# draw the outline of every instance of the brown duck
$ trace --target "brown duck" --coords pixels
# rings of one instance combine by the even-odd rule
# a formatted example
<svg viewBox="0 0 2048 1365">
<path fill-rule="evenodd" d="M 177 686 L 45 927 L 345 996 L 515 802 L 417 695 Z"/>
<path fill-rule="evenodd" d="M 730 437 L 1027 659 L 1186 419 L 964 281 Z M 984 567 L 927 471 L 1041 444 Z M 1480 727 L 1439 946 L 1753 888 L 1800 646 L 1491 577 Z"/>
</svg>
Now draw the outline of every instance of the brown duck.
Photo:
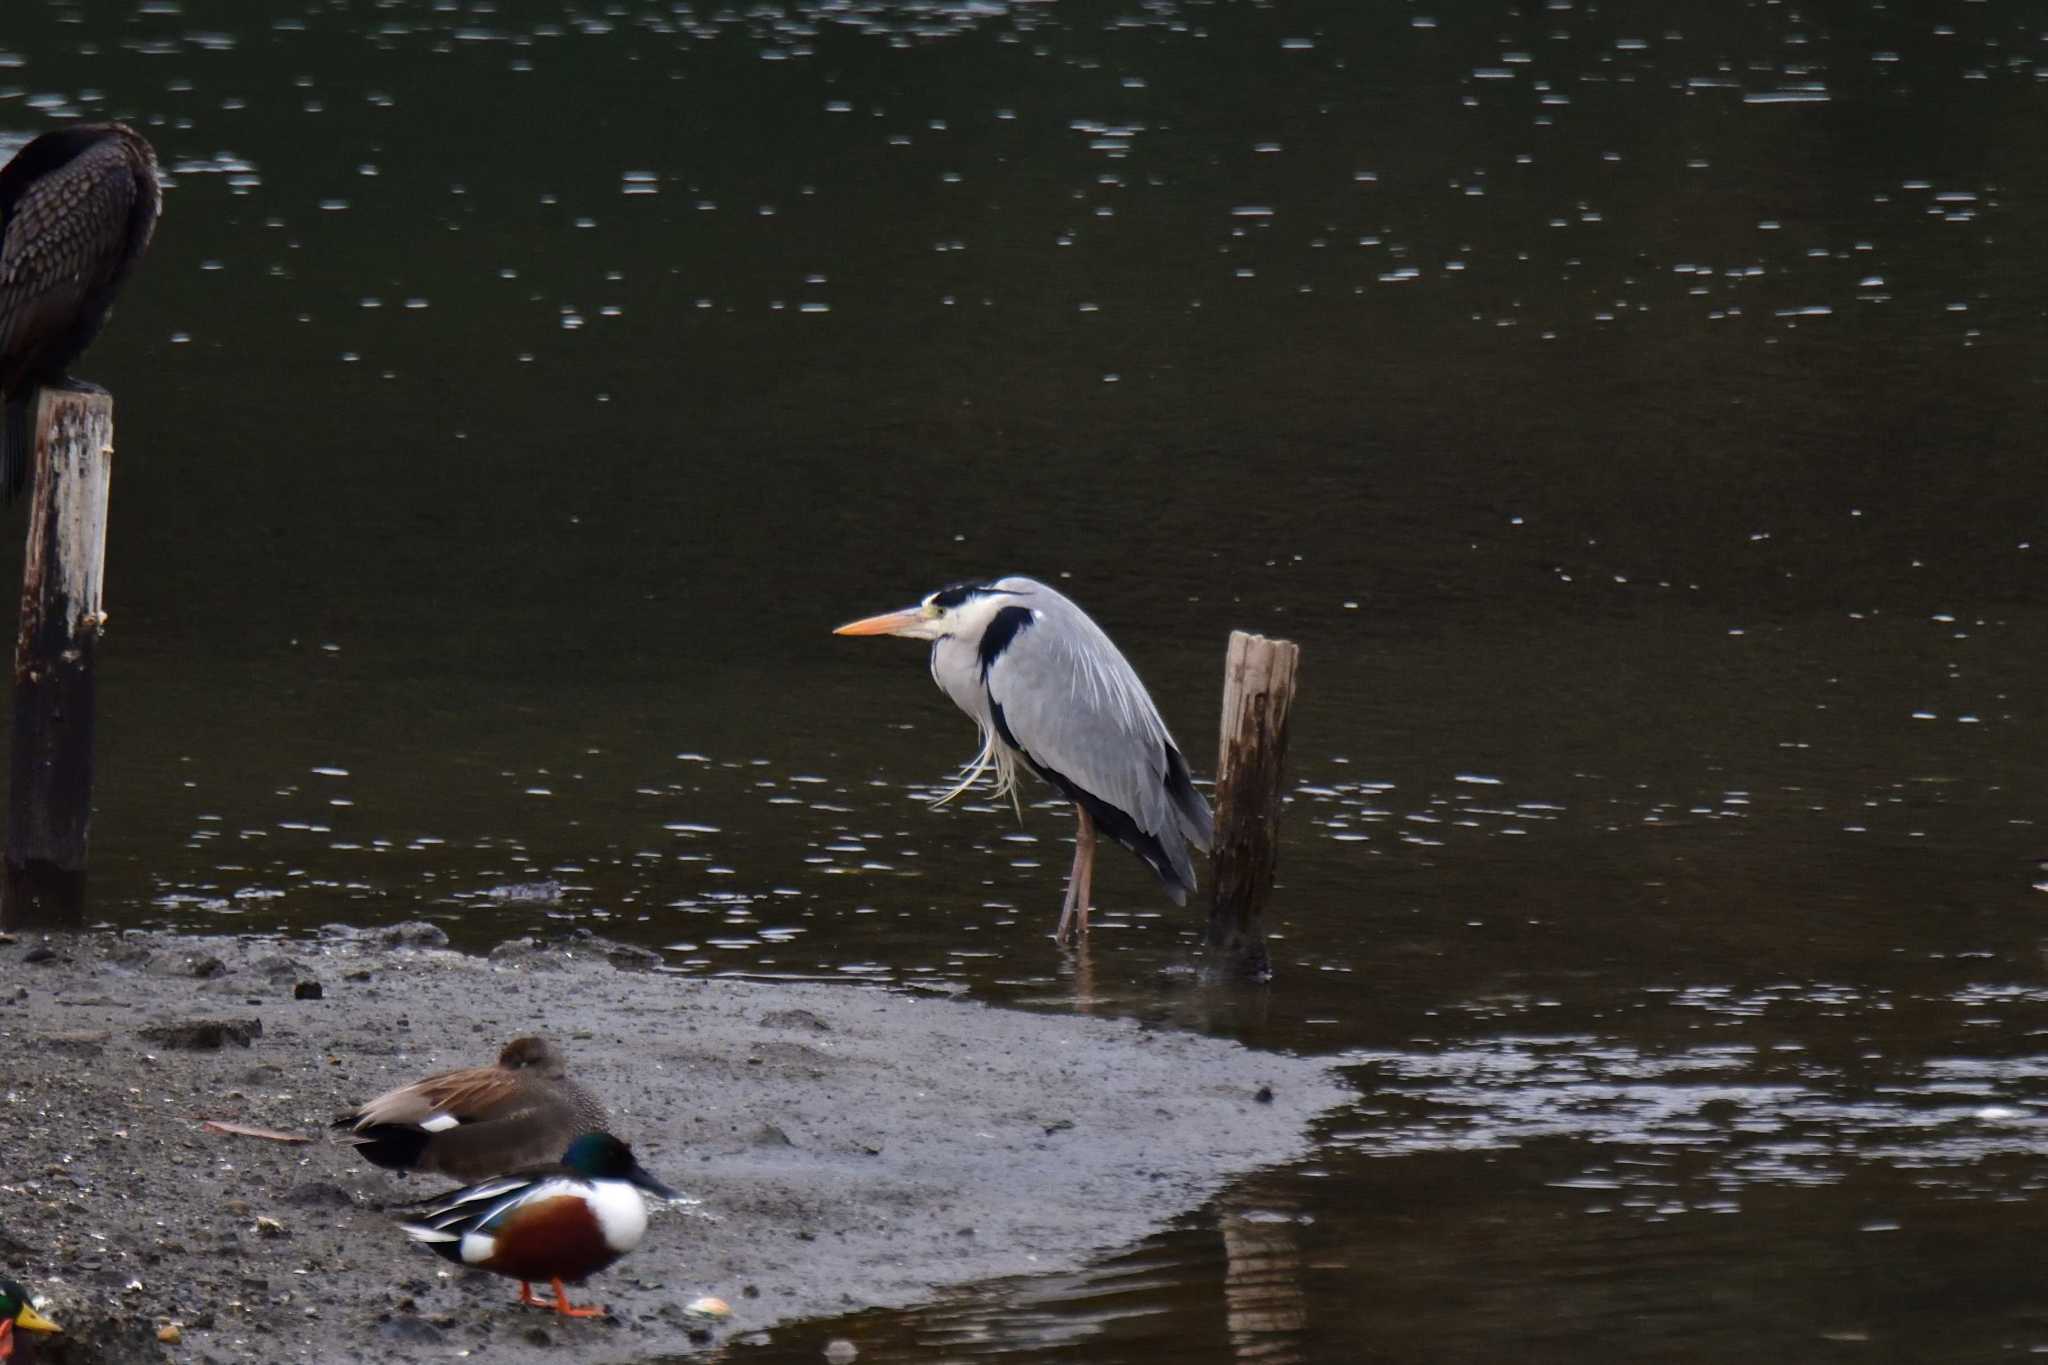
<svg viewBox="0 0 2048 1365">
<path fill-rule="evenodd" d="M 575 1136 L 607 1128 L 606 1110 L 589 1092 L 568 1077 L 564 1059 L 551 1043 L 539 1037 L 520 1037 L 505 1045 L 496 1065 L 443 1072 L 382 1094 L 333 1123 L 367 1161 L 388 1169 L 440 1174 L 472 1182 L 558 1158 Z"/>
</svg>

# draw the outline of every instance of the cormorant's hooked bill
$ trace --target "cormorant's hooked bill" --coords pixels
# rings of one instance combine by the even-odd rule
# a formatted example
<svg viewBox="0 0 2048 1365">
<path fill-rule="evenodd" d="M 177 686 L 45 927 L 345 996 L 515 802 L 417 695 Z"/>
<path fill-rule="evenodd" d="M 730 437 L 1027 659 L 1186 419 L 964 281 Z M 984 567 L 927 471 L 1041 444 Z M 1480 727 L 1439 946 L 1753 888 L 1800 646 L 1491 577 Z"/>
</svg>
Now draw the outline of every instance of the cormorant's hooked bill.
<svg viewBox="0 0 2048 1365">
<path fill-rule="evenodd" d="M 36 392 L 41 387 L 75 387 L 68 370 L 103 327 L 120 286 L 150 243 L 162 204 L 156 156 L 147 140 L 123 124 L 79 124 L 46 133 L 29 142 L 0 171 L 0 397 L 6 408 L 0 423 L 0 495 L 11 501 L 25 484 L 33 455 L 30 445 Z"/>
</svg>

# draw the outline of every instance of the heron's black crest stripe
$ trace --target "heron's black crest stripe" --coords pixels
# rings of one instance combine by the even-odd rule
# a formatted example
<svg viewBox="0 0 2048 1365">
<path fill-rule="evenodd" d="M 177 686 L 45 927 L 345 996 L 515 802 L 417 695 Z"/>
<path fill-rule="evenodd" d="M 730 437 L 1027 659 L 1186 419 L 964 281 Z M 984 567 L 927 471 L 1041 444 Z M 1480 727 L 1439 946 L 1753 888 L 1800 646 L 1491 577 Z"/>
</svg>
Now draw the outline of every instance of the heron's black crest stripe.
<svg viewBox="0 0 2048 1365">
<path fill-rule="evenodd" d="M 961 583 L 947 587 L 932 595 L 930 600 L 933 605 L 949 609 L 958 607 L 975 597 L 987 594 L 995 590 L 986 585 L 973 583 Z"/>
<path fill-rule="evenodd" d="M 1030 608 L 1013 605 L 998 610 L 985 629 L 978 646 L 978 655 L 982 680 L 986 683 L 991 667 L 1020 633 L 1034 624 L 1036 617 Z"/>
<path fill-rule="evenodd" d="M 1140 828 L 1130 814 L 1082 788 L 1064 775 L 1042 764 L 1018 744 L 1007 725 L 1001 704 L 991 697 L 991 715 L 999 737 L 1023 757 L 1036 773 L 1087 812 L 1099 831 L 1138 856 L 1148 864 L 1177 905 L 1185 905 L 1188 893 L 1194 889 L 1175 868 L 1161 840 Z"/>
</svg>

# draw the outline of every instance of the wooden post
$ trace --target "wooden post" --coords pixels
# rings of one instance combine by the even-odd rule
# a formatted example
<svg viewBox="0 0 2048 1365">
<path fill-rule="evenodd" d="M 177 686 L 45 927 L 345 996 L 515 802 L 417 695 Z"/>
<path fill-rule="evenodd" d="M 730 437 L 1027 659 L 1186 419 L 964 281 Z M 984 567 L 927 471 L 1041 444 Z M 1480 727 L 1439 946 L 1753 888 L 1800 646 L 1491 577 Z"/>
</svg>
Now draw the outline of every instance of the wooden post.
<svg viewBox="0 0 2048 1365">
<path fill-rule="evenodd" d="M 74 919 L 82 911 L 93 779 L 94 657 L 103 621 L 102 584 L 113 450 L 113 403 L 109 394 L 43 388 L 36 411 L 28 533 L 16 657 L 5 882 L 0 889 L 0 928 Z"/>
<path fill-rule="evenodd" d="M 1271 975 L 1263 928 L 1263 908 L 1272 888 L 1277 867 L 1279 818 L 1289 718 L 1295 690 L 1299 648 L 1294 643 L 1233 631 L 1229 643 L 1219 751 L 1208 943 L 1221 950 L 1233 974 L 1263 981 Z"/>
</svg>

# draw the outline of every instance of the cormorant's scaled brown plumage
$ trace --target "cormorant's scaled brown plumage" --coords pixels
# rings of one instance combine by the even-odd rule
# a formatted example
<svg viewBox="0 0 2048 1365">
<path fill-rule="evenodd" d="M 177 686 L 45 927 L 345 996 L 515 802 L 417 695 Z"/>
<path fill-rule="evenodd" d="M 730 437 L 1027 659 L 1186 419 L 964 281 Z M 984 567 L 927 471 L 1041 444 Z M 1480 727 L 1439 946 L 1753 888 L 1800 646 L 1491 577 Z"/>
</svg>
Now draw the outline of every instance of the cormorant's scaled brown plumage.
<svg viewBox="0 0 2048 1365">
<path fill-rule="evenodd" d="M 10 501 L 23 487 L 32 459 L 30 426 L 38 387 L 72 385 L 67 369 L 92 342 L 106 320 L 119 287 L 150 242 L 162 203 L 155 152 L 144 138 L 122 124 L 79 124 L 41 135 L 22 148 L 0 171 L 0 394 L 6 409 L 0 428 L 0 490 Z"/>
</svg>

